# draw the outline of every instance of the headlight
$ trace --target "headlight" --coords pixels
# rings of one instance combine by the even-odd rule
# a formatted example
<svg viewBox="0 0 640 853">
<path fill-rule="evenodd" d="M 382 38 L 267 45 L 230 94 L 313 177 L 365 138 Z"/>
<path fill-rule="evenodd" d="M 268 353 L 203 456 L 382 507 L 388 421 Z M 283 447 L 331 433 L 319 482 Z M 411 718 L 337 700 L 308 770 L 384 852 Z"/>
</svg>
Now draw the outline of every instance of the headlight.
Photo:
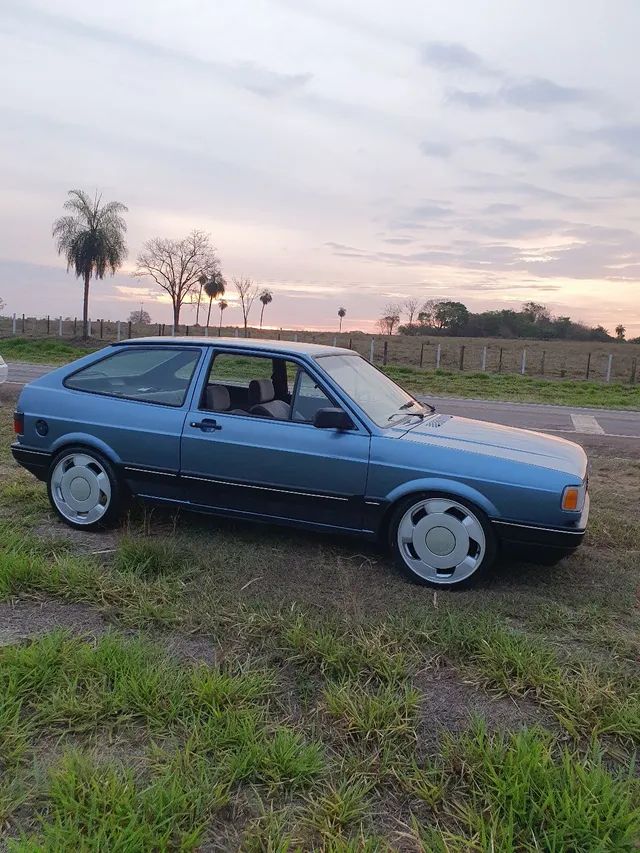
<svg viewBox="0 0 640 853">
<path fill-rule="evenodd" d="M 561 505 L 562 509 L 566 511 L 577 512 L 581 512 L 584 506 L 587 487 L 586 481 L 580 486 L 568 486 L 563 490 Z"/>
</svg>

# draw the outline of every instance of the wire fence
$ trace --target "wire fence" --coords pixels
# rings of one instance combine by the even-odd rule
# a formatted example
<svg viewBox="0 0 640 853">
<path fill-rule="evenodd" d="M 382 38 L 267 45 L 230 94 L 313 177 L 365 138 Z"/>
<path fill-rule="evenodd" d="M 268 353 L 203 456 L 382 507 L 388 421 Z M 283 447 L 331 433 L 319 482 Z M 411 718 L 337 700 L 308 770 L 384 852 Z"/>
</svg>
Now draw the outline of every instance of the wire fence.
<svg viewBox="0 0 640 853">
<path fill-rule="evenodd" d="M 430 370 L 477 373 L 516 374 L 542 378 L 587 380 L 636 384 L 640 359 L 640 345 L 624 343 L 604 343 L 565 341 L 513 340 L 394 335 L 390 336 L 371 335 L 361 332 L 344 332 L 340 333 L 257 329 L 252 327 L 247 330 L 248 337 L 329 344 L 354 349 L 374 363 L 385 365 L 404 365 Z M 221 336 L 244 337 L 244 328 L 236 326 L 208 327 L 184 324 L 177 327 L 165 323 L 145 324 L 99 319 L 89 321 L 89 338 L 92 345 L 146 336 Z M 0 316 L 0 338 L 55 339 L 79 341 L 82 335 L 82 320 L 78 318 L 48 317 L 31 317 L 24 315 Z"/>
</svg>

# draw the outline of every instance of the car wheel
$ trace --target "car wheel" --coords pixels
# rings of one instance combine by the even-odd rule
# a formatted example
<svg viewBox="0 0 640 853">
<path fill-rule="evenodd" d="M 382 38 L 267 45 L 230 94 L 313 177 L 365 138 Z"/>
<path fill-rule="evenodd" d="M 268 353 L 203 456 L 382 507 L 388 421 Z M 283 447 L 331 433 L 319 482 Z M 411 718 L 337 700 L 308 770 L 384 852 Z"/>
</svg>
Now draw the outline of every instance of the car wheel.
<svg viewBox="0 0 640 853">
<path fill-rule="evenodd" d="M 63 521 L 76 529 L 93 530 L 109 526 L 115 522 L 119 516 L 122 508 L 122 489 L 112 465 L 102 455 L 91 449 L 83 447 L 71 447 L 60 452 L 54 459 L 51 465 L 47 482 L 49 499 L 54 510 Z"/>
<path fill-rule="evenodd" d="M 415 582 L 436 587 L 454 587 L 468 585 L 486 571 L 495 559 L 496 549 L 495 537 L 485 514 L 478 508 L 459 498 L 453 498 L 444 494 L 424 494 L 410 497 L 400 503 L 393 513 L 389 529 L 390 544 L 397 562 L 402 570 Z"/>
</svg>

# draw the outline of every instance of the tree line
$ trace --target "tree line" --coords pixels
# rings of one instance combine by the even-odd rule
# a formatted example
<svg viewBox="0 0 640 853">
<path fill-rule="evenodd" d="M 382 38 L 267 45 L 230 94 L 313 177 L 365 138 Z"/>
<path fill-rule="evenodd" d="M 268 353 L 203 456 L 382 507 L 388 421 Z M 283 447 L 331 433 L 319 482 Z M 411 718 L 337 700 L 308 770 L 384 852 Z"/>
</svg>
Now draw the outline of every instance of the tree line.
<svg viewBox="0 0 640 853">
<path fill-rule="evenodd" d="M 626 329 L 620 324 L 615 328 L 615 338 L 601 325 L 592 327 L 565 316 L 553 317 L 547 307 L 535 302 L 526 302 L 519 311 L 506 309 L 472 313 L 462 302 L 451 300 L 428 300 L 423 302 L 413 296 L 401 302 L 388 304 L 378 322 L 380 332 L 387 335 L 398 333 L 408 335 L 447 335 L 473 337 L 529 338 L 604 341 L 625 341 Z M 168 294 L 172 305 L 174 326 L 179 325 L 182 308 L 187 304 L 195 307 L 197 326 L 206 313 L 206 327 L 210 325 L 213 302 L 219 309 L 219 329 L 228 303 L 224 298 L 229 285 L 222 273 L 220 260 L 209 234 L 194 230 L 185 237 L 176 239 L 156 237 L 147 241 L 138 255 L 133 276 L 142 279 L 149 279 Z M 83 337 L 88 337 L 89 295 L 91 279 L 103 279 L 107 271 L 114 275 L 127 258 L 125 214 L 129 208 L 117 201 L 103 203 L 98 193 L 92 198 L 82 190 L 70 190 L 64 206 L 66 213 L 53 223 L 52 232 L 58 252 L 66 258 L 67 268 L 83 281 Z M 273 300 L 273 293 L 243 275 L 232 277 L 231 281 L 242 316 L 246 336 L 251 311 L 257 299 L 261 303 L 260 322 L 261 328 L 265 309 Z M 141 307 L 139 311 L 133 311 L 130 316 L 131 322 L 150 322 L 150 315 Z M 337 312 L 340 332 L 347 312 L 341 305 Z"/>
<path fill-rule="evenodd" d="M 387 305 L 378 321 L 378 328 L 382 334 L 427 335 L 441 335 L 467 337 L 518 338 L 553 340 L 598 341 L 626 341 L 626 328 L 621 324 L 615 327 L 615 337 L 602 325 L 592 326 L 573 320 L 567 316 L 554 317 L 545 305 L 531 301 L 524 303 L 520 310 L 506 309 L 492 310 L 476 313 L 470 311 L 462 302 L 450 300 L 428 300 L 423 303 L 413 297 L 401 303 L 391 303 Z M 639 338 L 632 342 L 640 342 Z"/>
</svg>

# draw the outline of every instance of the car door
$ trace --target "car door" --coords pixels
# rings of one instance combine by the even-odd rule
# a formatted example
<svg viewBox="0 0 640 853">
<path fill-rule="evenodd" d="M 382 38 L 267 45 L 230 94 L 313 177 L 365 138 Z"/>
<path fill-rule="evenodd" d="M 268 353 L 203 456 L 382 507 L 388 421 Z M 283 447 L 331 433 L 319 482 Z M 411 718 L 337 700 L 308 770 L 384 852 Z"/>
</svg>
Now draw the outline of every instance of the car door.
<svg viewBox="0 0 640 853">
<path fill-rule="evenodd" d="M 351 431 L 341 431 L 315 428 L 309 418 L 309 402 L 302 399 L 304 389 L 313 386 L 316 407 L 336 405 L 317 378 L 299 361 L 286 357 L 288 371 L 294 375 L 289 419 L 266 418 L 238 412 L 208 411 L 194 404 L 185 421 L 181 452 L 181 479 L 191 502 L 233 512 L 349 529 L 361 529 L 368 464 L 370 439 L 368 431 L 358 422 Z M 261 376 L 271 373 L 256 362 L 255 373 Z M 216 381 L 215 358 L 208 383 Z M 202 403 L 204 384 L 199 398 Z M 283 389 L 282 397 L 290 396 Z"/>
</svg>

